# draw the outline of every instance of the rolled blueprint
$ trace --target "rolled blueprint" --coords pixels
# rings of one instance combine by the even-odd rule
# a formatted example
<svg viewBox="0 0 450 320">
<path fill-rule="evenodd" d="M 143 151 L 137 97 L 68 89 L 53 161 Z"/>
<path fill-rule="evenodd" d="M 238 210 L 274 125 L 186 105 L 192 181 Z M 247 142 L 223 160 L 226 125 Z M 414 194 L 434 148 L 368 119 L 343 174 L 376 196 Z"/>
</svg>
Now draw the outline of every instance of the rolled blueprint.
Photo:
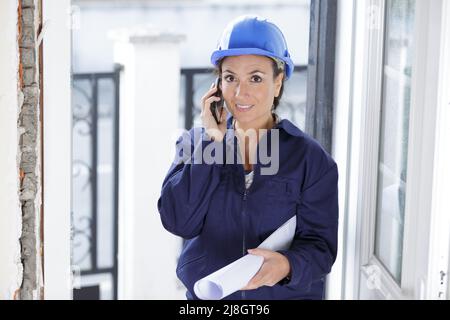
<svg viewBox="0 0 450 320">
<path fill-rule="evenodd" d="M 205 277 L 197 281 L 194 286 L 194 292 L 199 299 L 206 300 L 219 300 L 245 287 L 247 284 L 260 269 L 264 261 L 264 257 L 248 254 L 243 257 Z M 296 224 L 296 216 L 294 216 L 275 231 L 262 243 L 257 248 L 275 251 L 289 249 L 295 234 Z"/>
</svg>

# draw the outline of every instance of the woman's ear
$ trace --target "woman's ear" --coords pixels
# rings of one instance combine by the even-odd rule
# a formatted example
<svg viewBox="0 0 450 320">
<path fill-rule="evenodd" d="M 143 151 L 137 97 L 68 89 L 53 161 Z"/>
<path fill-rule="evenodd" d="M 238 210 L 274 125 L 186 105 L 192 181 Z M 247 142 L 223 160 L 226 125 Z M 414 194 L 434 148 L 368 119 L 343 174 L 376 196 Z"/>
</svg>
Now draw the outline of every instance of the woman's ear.
<svg viewBox="0 0 450 320">
<path fill-rule="evenodd" d="M 283 83 L 284 75 L 285 74 L 281 73 L 275 78 L 275 98 L 279 97 L 281 88 Z"/>
</svg>

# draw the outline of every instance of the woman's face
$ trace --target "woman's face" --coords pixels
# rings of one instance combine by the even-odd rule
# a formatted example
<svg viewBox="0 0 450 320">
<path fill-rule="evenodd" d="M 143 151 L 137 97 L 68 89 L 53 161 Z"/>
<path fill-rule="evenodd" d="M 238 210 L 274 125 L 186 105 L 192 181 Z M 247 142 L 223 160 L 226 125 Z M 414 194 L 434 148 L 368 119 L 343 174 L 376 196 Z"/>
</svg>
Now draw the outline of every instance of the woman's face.
<svg viewBox="0 0 450 320">
<path fill-rule="evenodd" d="M 222 92 L 228 108 L 232 115 L 239 123 L 242 128 L 253 128 L 255 129 L 263 127 L 271 117 L 271 114 L 274 98 L 278 96 L 282 85 L 283 73 L 282 73 L 274 79 L 273 66 L 273 61 L 269 57 L 254 55 L 244 55 L 240 56 L 233 56 L 225 58 L 222 64 Z"/>
</svg>

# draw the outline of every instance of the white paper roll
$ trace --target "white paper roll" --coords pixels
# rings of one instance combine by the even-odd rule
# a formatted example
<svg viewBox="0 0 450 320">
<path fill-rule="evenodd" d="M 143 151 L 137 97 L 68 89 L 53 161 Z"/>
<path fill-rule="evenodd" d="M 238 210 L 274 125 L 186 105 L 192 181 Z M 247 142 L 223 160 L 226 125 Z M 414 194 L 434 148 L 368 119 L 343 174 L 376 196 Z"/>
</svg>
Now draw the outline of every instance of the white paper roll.
<svg viewBox="0 0 450 320">
<path fill-rule="evenodd" d="M 205 277 L 197 281 L 194 286 L 194 292 L 199 299 L 206 300 L 219 300 L 239 290 L 247 285 L 247 284 L 260 269 L 264 261 L 264 257 L 248 254 L 243 257 Z M 280 250 L 285 250 L 289 248 L 295 235 L 296 223 L 296 216 L 294 216 L 275 231 L 262 243 L 257 248 L 275 251 Z"/>
</svg>

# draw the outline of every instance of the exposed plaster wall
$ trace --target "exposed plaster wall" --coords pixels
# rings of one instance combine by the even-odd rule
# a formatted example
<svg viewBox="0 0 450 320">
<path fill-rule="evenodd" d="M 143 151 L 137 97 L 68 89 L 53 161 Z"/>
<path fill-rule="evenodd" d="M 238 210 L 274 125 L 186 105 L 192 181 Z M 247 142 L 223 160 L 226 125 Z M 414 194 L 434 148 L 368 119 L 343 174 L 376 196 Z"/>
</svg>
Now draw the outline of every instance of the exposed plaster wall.
<svg viewBox="0 0 450 320">
<path fill-rule="evenodd" d="M 37 36 L 40 18 L 39 13 L 38 0 L 21 0 L 18 9 L 18 28 L 19 32 L 18 39 L 20 51 L 19 58 L 19 83 L 23 98 L 19 105 L 20 111 L 18 122 L 19 142 L 19 165 L 20 193 L 19 198 L 22 211 L 22 234 L 20 238 L 21 250 L 21 258 L 23 266 L 23 280 L 20 291 L 20 299 L 39 299 L 42 295 L 42 269 L 41 265 L 42 249 L 42 242 L 40 238 L 41 172 L 40 118 L 39 89 L 39 65 Z"/>
<path fill-rule="evenodd" d="M 18 31 L 17 16 L 18 0 L 0 1 L 0 121 L 0 250 L 0 300 L 18 298 L 18 293 L 22 280 L 22 269 L 19 240 L 21 232 L 21 213 L 19 199 L 19 174 L 18 170 L 19 162 L 18 153 L 19 139 L 17 127 L 20 100 L 23 98 L 18 95 L 18 48 L 17 37 Z"/>
</svg>

